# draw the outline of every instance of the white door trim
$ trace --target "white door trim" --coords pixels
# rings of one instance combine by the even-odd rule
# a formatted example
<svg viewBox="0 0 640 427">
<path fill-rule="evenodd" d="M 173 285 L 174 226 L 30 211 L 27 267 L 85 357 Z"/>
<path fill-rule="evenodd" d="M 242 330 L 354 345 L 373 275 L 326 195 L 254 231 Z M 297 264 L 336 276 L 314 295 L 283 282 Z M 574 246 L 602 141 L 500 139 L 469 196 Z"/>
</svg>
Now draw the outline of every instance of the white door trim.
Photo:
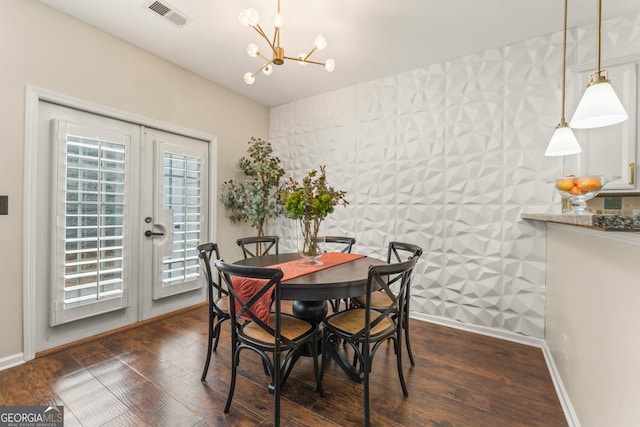
<svg viewBox="0 0 640 427">
<path fill-rule="evenodd" d="M 36 188 L 36 163 L 38 151 L 38 105 L 40 101 L 45 101 L 111 118 L 134 123 L 139 125 L 203 140 L 210 144 L 209 155 L 209 189 L 214 190 L 217 186 L 216 173 L 215 168 L 217 164 L 217 138 L 211 135 L 156 120 L 146 117 L 128 113 L 108 107 L 27 85 L 26 89 L 25 102 L 25 142 L 23 188 L 24 188 L 23 201 L 24 216 L 23 221 L 23 344 L 24 362 L 35 358 L 36 340 L 36 315 L 35 311 L 36 303 L 36 265 L 34 261 L 36 256 L 36 214 L 35 210 L 37 193 Z M 216 205 L 214 197 L 210 197 L 210 217 L 209 237 L 211 241 L 215 241 Z"/>
</svg>

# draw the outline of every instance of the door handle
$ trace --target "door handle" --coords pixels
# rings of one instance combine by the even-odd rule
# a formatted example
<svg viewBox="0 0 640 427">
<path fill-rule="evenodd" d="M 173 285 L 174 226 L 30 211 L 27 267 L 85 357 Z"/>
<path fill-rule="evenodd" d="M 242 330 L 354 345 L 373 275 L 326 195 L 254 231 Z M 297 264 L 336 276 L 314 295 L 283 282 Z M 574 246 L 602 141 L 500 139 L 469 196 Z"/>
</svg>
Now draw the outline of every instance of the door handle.
<svg viewBox="0 0 640 427">
<path fill-rule="evenodd" d="M 153 232 L 150 230 L 146 230 L 144 234 L 146 237 L 159 236 L 164 236 L 164 233 L 160 232 Z"/>
</svg>

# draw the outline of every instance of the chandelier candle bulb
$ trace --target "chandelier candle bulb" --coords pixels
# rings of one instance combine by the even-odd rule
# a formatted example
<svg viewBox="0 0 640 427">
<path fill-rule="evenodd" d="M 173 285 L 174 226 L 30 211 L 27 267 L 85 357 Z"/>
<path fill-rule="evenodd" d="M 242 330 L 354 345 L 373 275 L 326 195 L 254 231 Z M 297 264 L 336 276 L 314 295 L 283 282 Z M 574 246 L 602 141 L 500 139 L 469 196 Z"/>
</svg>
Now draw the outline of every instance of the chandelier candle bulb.
<svg viewBox="0 0 640 427">
<path fill-rule="evenodd" d="M 259 15 L 256 9 L 250 8 L 246 9 L 242 9 L 238 16 L 238 21 L 241 25 L 254 27 L 258 25 L 259 21 Z"/>
<path fill-rule="evenodd" d="M 327 42 L 325 38 L 321 35 L 318 35 L 316 38 L 314 43 L 317 49 L 319 50 L 323 50 L 327 46 Z"/>
<path fill-rule="evenodd" d="M 325 67 L 326 71 L 331 72 L 333 72 L 335 68 L 335 61 L 332 59 L 328 59 L 325 64 Z"/>
<path fill-rule="evenodd" d="M 252 43 L 248 45 L 247 50 L 248 55 L 252 57 L 255 57 L 259 55 L 259 48 L 254 44 Z"/>
<path fill-rule="evenodd" d="M 249 72 L 247 72 L 246 74 L 245 72 L 244 79 L 245 83 L 249 84 L 253 84 L 255 81 L 255 76 L 253 73 Z"/>
</svg>

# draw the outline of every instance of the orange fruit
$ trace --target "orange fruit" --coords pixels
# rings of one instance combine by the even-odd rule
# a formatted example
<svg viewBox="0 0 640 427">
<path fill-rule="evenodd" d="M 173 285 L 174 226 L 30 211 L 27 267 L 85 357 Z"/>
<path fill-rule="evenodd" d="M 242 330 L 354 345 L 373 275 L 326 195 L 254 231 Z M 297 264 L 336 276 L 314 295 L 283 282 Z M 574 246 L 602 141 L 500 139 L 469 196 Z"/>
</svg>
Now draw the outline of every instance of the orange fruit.
<svg viewBox="0 0 640 427">
<path fill-rule="evenodd" d="M 569 193 L 573 195 L 582 195 L 587 193 L 587 191 L 583 190 L 578 186 L 575 186 L 570 189 Z"/>
<path fill-rule="evenodd" d="M 580 190 L 586 193 L 587 192 L 596 191 L 600 189 L 601 187 L 600 179 L 596 177 L 583 177 L 577 179 L 577 185 Z"/>
<path fill-rule="evenodd" d="M 563 191 L 570 191 L 574 186 L 574 182 L 573 178 L 564 178 L 556 181 L 556 186 L 558 190 Z"/>
</svg>

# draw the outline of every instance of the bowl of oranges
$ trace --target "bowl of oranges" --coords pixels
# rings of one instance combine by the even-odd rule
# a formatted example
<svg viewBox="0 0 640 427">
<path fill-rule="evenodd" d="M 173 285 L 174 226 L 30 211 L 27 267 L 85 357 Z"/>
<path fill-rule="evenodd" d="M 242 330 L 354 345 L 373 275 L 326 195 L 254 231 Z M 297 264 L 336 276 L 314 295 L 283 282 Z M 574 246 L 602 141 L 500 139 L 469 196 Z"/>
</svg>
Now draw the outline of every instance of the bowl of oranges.
<svg viewBox="0 0 640 427">
<path fill-rule="evenodd" d="M 546 182 L 554 183 L 555 187 L 562 198 L 569 200 L 573 209 L 565 213 L 575 215 L 584 215 L 589 213 L 585 212 L 586 202 L 597 195 L 605 184 L 620 178 L 616 176 L 595 175 L 589 176 L 580 176 L 568 175 L 564 177 L 549 180 Z"/>
</svg>

